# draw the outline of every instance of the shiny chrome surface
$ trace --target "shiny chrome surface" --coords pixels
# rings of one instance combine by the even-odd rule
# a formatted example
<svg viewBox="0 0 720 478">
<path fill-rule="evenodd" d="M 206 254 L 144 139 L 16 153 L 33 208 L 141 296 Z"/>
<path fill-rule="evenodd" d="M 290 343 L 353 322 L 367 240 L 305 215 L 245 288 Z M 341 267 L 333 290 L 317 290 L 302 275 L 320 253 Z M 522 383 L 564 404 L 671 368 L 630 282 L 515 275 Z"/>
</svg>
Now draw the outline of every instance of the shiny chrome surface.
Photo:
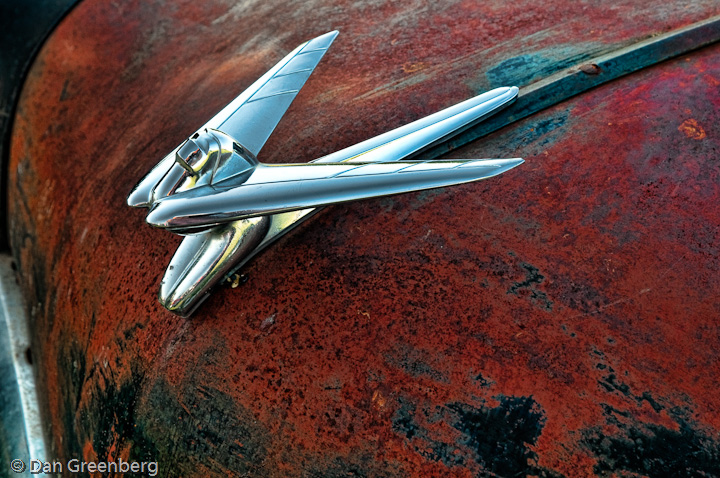
<svg viewBox="0 0 720 478">
<path fill-rule="evenodd" d="M 277 125 L 287 109 L 337 35 L 338 31 L 333 31 L 301 44 L 206 123 L 195 134 L 200 134 L 207 130 L 220 130 L 231 137 L 253 155 L 257 155 Z M 176 154 L 185 144 L 184 142 L 168 155 L 144 178 L 136 186 L 128 198 L 128 205 L 135 207 L 150 207 L 153 201 L 153 192 L 162 180 L 166 180 L 165 187 L 172 183 L 173 178 L 177 180 L 184 174 L 182 166 L 176 162 Z M 155 198 L 169 192 L 161 188 L 155 191 Z"/>
<path fill-rule="evenodd" d="M 227 188 L 215 187 L 211 185 L 202 186 L 159 200 L 147 216 L 147 223 L 178 233 L 190 233 L 216 226 L 225 222 L 364 199 L 454 185 L 492 177 L 522 163 L 522 159 L 491 159 L 487 160 L 404 162 L 266 165 L 260 164 L 242 185 Z"/>
<path fill-rule="evenodd" d="M 186 236 L 171 261 L 160 287 L 159 300 L 167 309 L 184 316 L 191 314 L 216 284 L 243 265 L 268 245 L 323 206 L 332 204 L 455 185 L 493 177 L 522 163 L 522 158 L 406 161 L 411 157 L 461 132 L 514 101 L 518 93 L 517 87 L 498 88 L 406 125 L 308 163 L 271 165 L 258 162 L 256 156 L 290 104 L 338 33 L 331 32 L 299 46 L 164 159 L 137 185 L 128 197 L 128 206 L 151 208 L 146 220 L 149 224 Z"/>
<path fill-rule="evenodd" d="M 12 476 L 50 476 L 44 473 L 31 472 L 30 460 L 48 460 L 44 429 L 42 425 L 32 359 L 30 335 L 27 316 L 10 257 L 0 254 L 0 442 L 7 444 L 6 454 L 0 461 L 4 470 L 13 470 Z M 5 463 L 6 458 L 11 463 Z"/>
<path fill-rule="evenodd" d="M 192 312 L 215 284 L 233 270 L 237 263 L 237 259 L 249 256 L 259 246 L 270 230 L 271 217 L 265 216 L 231 222 L 202 234 L 191 235 L 185 238 L 176 252 L 162 280 L 159 293 L 159 301 L 171 311 L 177 311 L 187 315 Z"/>
</svg>

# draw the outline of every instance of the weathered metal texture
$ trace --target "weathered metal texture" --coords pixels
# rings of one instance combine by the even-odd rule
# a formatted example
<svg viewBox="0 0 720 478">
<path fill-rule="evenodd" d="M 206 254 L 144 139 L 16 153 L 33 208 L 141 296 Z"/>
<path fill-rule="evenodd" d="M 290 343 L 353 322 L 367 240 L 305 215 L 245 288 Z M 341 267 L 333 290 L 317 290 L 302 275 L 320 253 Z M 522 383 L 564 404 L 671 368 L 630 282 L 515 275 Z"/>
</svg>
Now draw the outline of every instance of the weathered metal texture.
<svg viewBox="0 0 720 478">
<path fill-rule="evenodd" d="M 61 19 L 77 1 L 75 0 L 32 0 L 19 2 L 7 1 L 0 1 L 0 192 L 0 223 L 7 223 L 6 205 L 7 178 L 6 173 L 9 154 L 10 131 L 15 108 L 26 73 L 41 45 Z M 7 230 L 1 230 L 0 235 L 0 249 L 5 251 L 8 247 Z"/>
<path fill-rule="evenodd" d="M 217 292 L 190 321 L 168 314 L 157 303 L 153 292 L 178 238 L 142 226 L 143 215 L 124 207 L 125 195 L 145 170 L 301 40 L 337 27 L 343 32 L 263 151 L 265 161 L 307 161 L 504 83 L 526 84 L 589 57 L 654 33 L 718 14 L 716 2 L 617 2 L 614 7 L 564 3 L 451 2 L 440 5 L 355 4 L 185 3 L 169 7 L 153 1 L 116 5 L 88 1 L 69 15 L 41 54 L 24 91 L 14 129 L 10 173 L 10 235 L 31 315 L 35 350 L 58 458 L 158 460 L 166 476 L 593 476 L 720 476 L 718 373 L 720 296 L 717 230 L 720 225 L 717 118 L 720 64 L 716 47 L 635 74 L 592 91 L 467 147 L 452 157 L 523 155 L 528 164 L 495 180 L 456 188 L 330 208 L 270 249 L 246 269 L 247 283 Z M 127 175 L 127 188 L 114 186 Z"/>
</svg>

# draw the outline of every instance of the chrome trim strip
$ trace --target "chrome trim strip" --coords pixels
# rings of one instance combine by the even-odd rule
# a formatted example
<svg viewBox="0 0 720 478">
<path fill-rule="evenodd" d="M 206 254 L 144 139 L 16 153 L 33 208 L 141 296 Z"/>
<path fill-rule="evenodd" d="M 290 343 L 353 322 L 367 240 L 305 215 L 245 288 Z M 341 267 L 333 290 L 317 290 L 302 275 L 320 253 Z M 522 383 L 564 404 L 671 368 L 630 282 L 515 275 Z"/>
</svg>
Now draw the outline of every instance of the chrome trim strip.
<svg viewBox="0 0 720 478">
<path fill-rule="evenodd" d="M 30 362 L 31 342 L 28 325 L 28 321 L 20 291 L 12 266 L 12 259 L 5 255 L 0 255 L 0 342 L 7 340 L 7 346 L 0 347 L 0 361 L 5 369 L 10 362 L 15 376 L 13 378 L 4 373 L 0 380 L 3 387 L 2 394 L 6 402 L 0 407 L 1 425 L 0 433 L 4 434 L 16 448 L 9 450 L 11 460 L 22 460 L 27 468 L 24 472 L 12 476 L 31 476 L 29 469 L 31 459 L 47 461 L 47 449 L 40 411 L 33 366 Z M 9 414 L 13 411 L 8 405 L 7 400 L 12 399 L 12 395 L 17 396 L 19 413 Z M 33 473 L 32 476 L 46 476 L 48 475 Z M 14 452 L 20 455 L 13 456 Z"/>
<path fill-rule="evenodd" d="M 427 159 L 436 158 L 522 119 L 586 91 L 621 77 L 712 44 L 720 41 L 720 16 L 716 16 L 680 29 L 652 37 L 606 54 L 601 55 L 559 72 L 529 85 L 520 87 L 519 95 L 512 109 L 502 112 L 454 137 L 451 141 L 445 142 L 420 154 L 416 159 Z"/>
</svg>

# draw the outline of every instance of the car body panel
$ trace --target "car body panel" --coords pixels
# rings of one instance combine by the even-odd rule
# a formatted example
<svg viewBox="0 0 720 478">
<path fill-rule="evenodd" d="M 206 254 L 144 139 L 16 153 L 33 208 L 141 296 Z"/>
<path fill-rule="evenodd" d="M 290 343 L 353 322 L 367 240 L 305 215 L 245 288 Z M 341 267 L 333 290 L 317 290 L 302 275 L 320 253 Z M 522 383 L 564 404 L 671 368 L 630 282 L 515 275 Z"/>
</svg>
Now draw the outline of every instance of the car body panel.
<svg viewBox="0 0 720 478">
<path fill-rule="evenodd" d="M 281 240 L 246 267 L 247 283 L 218 290 L 190 320 L 173 316 L 158 305 L 154 291 L 180 238 L 143 226 L 143 215 L 123 205 L 131 188 L 151 166 L 296 45 L 335 27 L 342 32 L 262 151 L 261 161 L 302 162 L 327 154 L 507 82 L 523 86 L 592 57 L 720 13 L 716 2 L 615 2 L 614 6 L 561 2 L 452 2 L 444 4 L 322 3 L 130 2 L 122 5 L 89 0 L 75 8 L 45 45 L 25 84 L 14 125 L 9 172 L 10 237 L 28 307 L 54 454 L 60 458 L 157 460 L 167 476 L 518 476 L 579 477 L 614 472 L 664 476 L 676 470 L 718 475 L 718 314 L 718 147 L 718 46 L 713 46 L 607 84 L 452 152 L 452 158 L 524 156 L 528 163 L 494 180 L 448 189 L 331 207 Z"/>
</svg>

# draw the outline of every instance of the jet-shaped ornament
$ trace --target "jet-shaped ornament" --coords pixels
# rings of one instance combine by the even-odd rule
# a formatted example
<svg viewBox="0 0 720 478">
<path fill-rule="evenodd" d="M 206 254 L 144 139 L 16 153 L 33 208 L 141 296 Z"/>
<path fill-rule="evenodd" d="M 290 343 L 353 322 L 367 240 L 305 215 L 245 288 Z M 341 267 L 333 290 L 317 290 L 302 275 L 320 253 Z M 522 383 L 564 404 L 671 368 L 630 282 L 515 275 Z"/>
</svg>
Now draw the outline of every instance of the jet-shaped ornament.
<svg viewBox="0 0 720 478">
<path fill-rule="evenodd" d="M 148 224 L 186 236 L 171 261 L 160 285 L 159 300 L 164 307 L 184 317 L 188 317 L 208 295 L 213 287 L 245 264 L 263 249 L 326 205 L 460 184 L 496 176 L 522 163 L 520 158 L 504 159 L 407 161 L 410 157 L 464 130 L 514 101 L 518 93 L 517 87 L 498 88 L 396 129 L 308 163 L 294 164 L 263 164 L 255 158 L 289 106 L 337 35 L 336 30 L 300 45 L 161 161 L 134 188 L 127 200 L 129 206 L 150 208 Z"/>
</svg>

